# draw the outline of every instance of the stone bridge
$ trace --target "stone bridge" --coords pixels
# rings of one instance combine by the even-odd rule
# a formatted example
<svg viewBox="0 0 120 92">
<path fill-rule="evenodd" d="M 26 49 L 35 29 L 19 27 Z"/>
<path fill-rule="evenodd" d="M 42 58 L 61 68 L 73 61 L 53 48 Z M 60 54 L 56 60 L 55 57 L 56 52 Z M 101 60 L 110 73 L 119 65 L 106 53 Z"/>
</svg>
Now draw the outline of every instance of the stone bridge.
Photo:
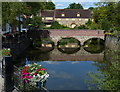
<svg viewBox="0 0 120 92">
<path fill-rule="evenodd" d="M 51 39 L 55 42 L 55 46 L 59 40 L 63 38 L 69 37 L 73 37 L 77 39 L 81 42 L 81 45 L 83 45 L 85 41 L 86 41 L 92 38 L 99 38 L 104 40 L 104 31 L 102 30 L 71 30 L 57 29 L 51 29 L 47 30 L 51 33 L 50 34 Z"/>
</svg>

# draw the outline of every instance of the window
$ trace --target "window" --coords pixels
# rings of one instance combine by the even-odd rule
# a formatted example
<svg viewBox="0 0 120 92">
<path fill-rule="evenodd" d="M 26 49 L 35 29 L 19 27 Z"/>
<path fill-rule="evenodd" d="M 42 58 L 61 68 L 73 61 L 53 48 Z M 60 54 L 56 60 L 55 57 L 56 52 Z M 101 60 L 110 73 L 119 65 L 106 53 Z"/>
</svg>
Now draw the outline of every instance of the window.
<svg viewBox="0 0 120 92">
<path fill-rule="evenodd" d="M 44 20 L 44 18 L 41 19 Z"/>
<path fill-rule="evenodd" d="M 61 14 L 62 17 L 66 16 L 64 15 L 66 14 Z"/>
<path fill-rule="evenodd" d="M 80 22 L 82 19 L 79 19 Z"/>
<path fill-rule="evenodd" d="M 88 21 L 88 19 L 85 19 L 85 21 Z"/>
<path fill-rule="evenodd" d="M 73 17 L 72 20 L 75 20 Z"/>
<path fill-rule="evenodd" d="M 46 20 L 53 20 L 53 17 L 46 17 Z"/>
<path fill-rule="evenodd" d="M 69 20 L 67 17 L 66 20 Z"/>
<path fill-rule="evenodd" d="M 80 17 L 80 14 L 78 12 L 77 17 Z"/>
<path fill-rule="evenodd" d="M 58 20 L 62 20 L 59 18 L 55 19 Z"/>
</svg>

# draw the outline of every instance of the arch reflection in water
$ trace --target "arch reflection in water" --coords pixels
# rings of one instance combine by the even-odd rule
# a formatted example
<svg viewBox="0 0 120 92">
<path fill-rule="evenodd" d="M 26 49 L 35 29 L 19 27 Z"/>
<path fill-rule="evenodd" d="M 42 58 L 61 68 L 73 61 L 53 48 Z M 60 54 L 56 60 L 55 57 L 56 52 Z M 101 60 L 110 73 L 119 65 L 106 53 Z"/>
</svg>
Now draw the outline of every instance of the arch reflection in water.
<svg viewBox="0 0 120 92">
<path fill-rule="evenodd" d="M 43 38 L 39 39 L 36 39 L 33 43 L 33 47 L 36 49 L 40 50 L 42 52 L 48 52 L 53 50 L 55 45 L 54 46 L 54 42 L 50 39 L 52 38 Z"/>
<path fill-rule="evenodd" d="M 68 37 L 66 38 L 62 38 L 62 39 L 58 41 L 57 46 L 58 50 L 63 53 L 71 54 L 75 53 L 80 50 L 81 45 L 79 40 L 76 39 L 72 37 Z"/>
<path fill-rule="evenodd" d="M 103 52 L 105 48 L 105 44 L 104 40 L 103 40 L 99 38 L 93 38 L 91 39 L 90 39 L 86 41 L 85 41 L 83 46 L 85 51 L 86 51 L 90 53 L 95 54 Z"/>
</svg>

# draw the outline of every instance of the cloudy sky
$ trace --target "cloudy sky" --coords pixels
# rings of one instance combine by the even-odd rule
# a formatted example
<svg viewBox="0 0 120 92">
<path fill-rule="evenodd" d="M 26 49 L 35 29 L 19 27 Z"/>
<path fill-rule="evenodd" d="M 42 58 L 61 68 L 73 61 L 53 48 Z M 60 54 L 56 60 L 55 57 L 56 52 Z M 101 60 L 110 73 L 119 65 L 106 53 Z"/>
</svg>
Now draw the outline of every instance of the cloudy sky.
<svg viewBox="0 0 120 92">
<path fill-rule="evenodd" d="M 55 2 L 56 8 L 57 9 L 63 9 L 68 7 L 68 6 L 71 2 Z M 81 4 L 82 4 L 83 8 L 86 9 L 90 7 L 96 7 L 94 3 L 96 2 L 77 2 Z M 74 2 L 72 2 L 72 3 L 73 3 Z"/>
<path fill-rule="evenodd" d="M 69 6 L 68 6 L 70 3 L 79 3 L 82 4 L 82 5 L 84 9 L 88 9 L 89 7 L 96 7 L 95 3 L 97 3 L 97 2 L 102 2 L 106 0 L 52 0 L 55 4 L 56 5 L 56 9 L 63 9 Z M 117 1 L 117 0 L 107 0 L 107 1 L 113 2 L 113 1 Z M 119 0 L 118 1 L 119 1 Z"/>
</svg>

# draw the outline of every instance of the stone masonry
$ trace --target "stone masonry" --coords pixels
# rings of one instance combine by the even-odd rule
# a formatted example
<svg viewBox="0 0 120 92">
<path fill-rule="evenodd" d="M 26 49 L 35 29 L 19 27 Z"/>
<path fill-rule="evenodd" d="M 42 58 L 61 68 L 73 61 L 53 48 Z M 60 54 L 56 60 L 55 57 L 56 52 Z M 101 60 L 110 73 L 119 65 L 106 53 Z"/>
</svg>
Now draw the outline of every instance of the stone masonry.
<svg viewBox="0 0 120 92">
<path fill-rule="evenodd" d="M 78 39 L 81 43 L 81 45 L 83 45 L 85 41 L 86 41 L 92 38 L 99 38 L 104 40 L 104 31 L 102 30 L 64 30 L 60 29 L 62 30 L 58 29 L 59 30 L 55 29 L 56 30 L 52 29 L 50 31 L 49 29 L 51 39 L 55 42 L 55 46 L 56 45 L 58 41 L 62 39 L 62 38 L 71 37 Z"/>
</svg>

